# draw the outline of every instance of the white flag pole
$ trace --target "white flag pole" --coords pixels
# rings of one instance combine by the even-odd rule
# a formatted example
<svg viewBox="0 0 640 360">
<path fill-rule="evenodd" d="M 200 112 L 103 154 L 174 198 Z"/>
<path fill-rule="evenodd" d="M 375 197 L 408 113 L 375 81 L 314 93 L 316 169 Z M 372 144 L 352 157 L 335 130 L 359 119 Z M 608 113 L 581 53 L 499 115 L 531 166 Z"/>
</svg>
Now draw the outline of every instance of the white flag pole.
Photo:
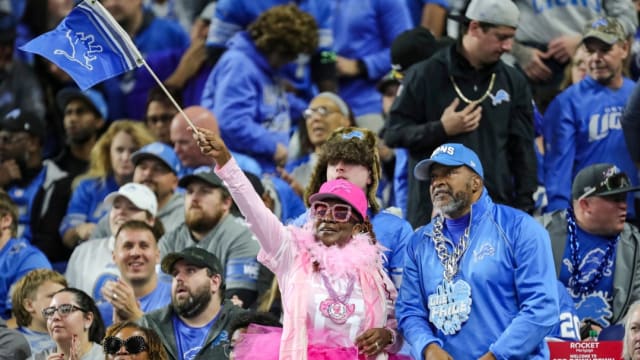
<svg viewBox="0 0 640 360">
<path fill-rule="evenodd" d="M 98 0 L 89 0 L 92 6 L 110 22 L 113 27 L 118 33 L 119 37 L 123 40 L 126 46 L 134 53 L 136 58 L 135 60 L 138 66 L 144 66 L 166 95 L 174 106 L 185 119 L 196 135 L 199 134 L 197 128 L 176 101 L 148 64 L 133 42 L 128 33 L 126 33 L 109 12 L 102 5 Z"/>
</svg>

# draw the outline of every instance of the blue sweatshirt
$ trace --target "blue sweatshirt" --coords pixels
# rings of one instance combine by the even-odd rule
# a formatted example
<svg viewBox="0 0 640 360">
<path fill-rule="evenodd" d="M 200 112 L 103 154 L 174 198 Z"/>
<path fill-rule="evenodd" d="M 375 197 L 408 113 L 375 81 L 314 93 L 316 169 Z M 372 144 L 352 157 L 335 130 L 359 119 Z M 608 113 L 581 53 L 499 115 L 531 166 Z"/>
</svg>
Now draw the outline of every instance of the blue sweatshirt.
<svg viewBox="0 0 640 360">
<path fill-rule="evenodd" d="M 613 163 L 629 176 L 633 185 L 638 185 L 637 170 L 626 145 L 620 119 L 625 105 L 634 88 L 634 82 L 625 78 L 621 88 L 614 90 L 600 84 L 589 76 L 580 82 L 571 86 L 556 97 L 546 110 L 542 126 L 545 146 L 544 163 L 544 180 L 548 201 L 547 212 L 568 208 L 571 204 L 571 191 L 573 179 L 580 170 L 590 165 L 598 163 Z M 632 192 L 628 196 L 628 216 L 635 219 L 635 212 Z"/>
<path fill-rule="evenodd" d="M 228 49 L 219 60 L 210 74 L 204 89 L 201 104 L 215 114 L 218 120 L 222 138 L 231 150 L 246 154 L 257 160 L 266 174 L 272 172 L 276 169 L 273 159 L 278 142 L 288 147 L 289 133 L 291 123 L 287 96 L 277 78 L 277 69 L 272 69 L 263 54 L 259 52 L 247 33 L 243 31 L 233 36 L 228 45 Z"/>
<path fill-rule="evenodd" d="M 394 39 L 402 32 L 412 27 L 408 11 L 404 2 L 396 0 L 331 0 L 333 7 L 333 19 L 334 49 L 338 55 L 350 59 L 363 61 L 367 71 L 367 77 L 342 78 L 339 82 L 339 96 L 348 103 L 356 116 L 368 114 L 382 114 L 381 95 L 376 88 L 377 81 L 391 70 L 390 47 Z"/>
<path fill-rule="evenodd" d="M 428 344 L 437 343 L 455 359 L 477 359 L 490 350 L 499 359 L 547 359 L 549 354 L 543 338 L 553 329 L 559 319 L 557 284 L 549 235 L 543 227 L 524 212 L 507 206 L 494 204 L 484 188 L 481 198 L 472 205 L 468 247 L 461 259 L 454 281 L 465 280 L 470 286 L 471 300 L 470 313 L 458 332 L 452 335 L 445 335 L 432 324 L 427 300 L 429 295 L 433 295 L 443 280 L 443 267 L 434 248 L 432 223 L 418 229 L 407 246 L 403 282 L 399 294 L 396 310 L 400 328 L 405 338 L 412 346 L 414 356 L 422 357 L 422 352 Z"/>
</svg>

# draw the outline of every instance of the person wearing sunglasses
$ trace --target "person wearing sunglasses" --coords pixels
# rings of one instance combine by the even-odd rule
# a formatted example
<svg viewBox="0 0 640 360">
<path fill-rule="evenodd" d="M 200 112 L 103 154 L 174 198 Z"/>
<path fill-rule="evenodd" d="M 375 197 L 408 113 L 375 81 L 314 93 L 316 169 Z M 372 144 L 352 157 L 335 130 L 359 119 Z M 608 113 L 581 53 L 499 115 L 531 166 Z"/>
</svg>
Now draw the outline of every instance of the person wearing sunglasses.
<svg viewBox="0 0 640 360">
<path fill-rule="evenodd" d="M 131 321 L 124 321 L 115 324 L 109 327 L 106 332 L 102 347 L 104 352 L 104 360 L 122 359 L 141 360 L 167 360 L 168 356 L 157 333 L 152 329 L 140 325 Z"/>
<path fill-rule="evenodd" d="M 232 197 L 247 220 L 261 247 L 258 259 L 276 275 L 281 289 L 283 306 L 283 331 L 279 354 L 282 360 L 294 359 L 299 360 L 326 358 L 339 359 L 366 357 L 382 360 L 395 357 L 402 344 L 401 336 L 396 330 L 396 323 L 393 310 L 396 296 L 395 287 L 383 268 L 382 247 L 376 240 L 367 212 L 367 197 L 359 187 L 341 178 L 326 182 L 310 198 L 311 215 L 304 227 L 285 226 L 263 203 L 249 181 L 238 166 L 219 135 L 200 127 L 195 137 L 203 153 L 212 156 L 216 161 L 215 171 L 227 184 Z"/>
<path fill-rule="evenodd" d="M 105 332 L 104 324 L 96 305 L 92 298 L 81 290 L 74 288 L 63 288 L 55 293 L 51 301 L 50 306 L 42 310 L 42 315 L 46 319 L 48 332 L 56 346 L 33 355 L 33 360 L 102 360 L 104 356 L 100 345 Z"/>
<path fill-rule="evenodd" d="M 640 261 L 636 255 L 640 249 L 640 233 L 636 227 L 626 222 L 628 210 L 627 199 L 630 192 L 640 191 L 640 186 L 633 186 L 628 175 L 612 163 L 598 163 L 587 167 L 578 172 L 572 183 L 572 207 L 542 215 L 539 220 L 549 232 L 551 238 L 556 271 L 559 279 L 567 289 L 575 304 L 578 316 L 582 323 L 583 333 L 588 334 L 590 329 L 606 328 L 621 323 L 632 301 L 640 299 L 640 278 L 634 275 L 640 268 Z"/>
</svg>

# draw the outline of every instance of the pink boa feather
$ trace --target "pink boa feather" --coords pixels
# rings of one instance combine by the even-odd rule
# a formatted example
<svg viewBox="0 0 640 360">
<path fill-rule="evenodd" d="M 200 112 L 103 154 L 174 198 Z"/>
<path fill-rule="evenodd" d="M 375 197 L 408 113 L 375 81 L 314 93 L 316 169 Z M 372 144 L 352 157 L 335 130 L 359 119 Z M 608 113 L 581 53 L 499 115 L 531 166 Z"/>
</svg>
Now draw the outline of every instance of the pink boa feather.
<svg viewBox="0 0 640 360">
<path fill-rule="evenodd" d="M 353 273 L 356 268 L 365 269 L 371 271 L 378 270 L 382 270 L 382 264 L 384 260 L 384 252 L 385 248 L 378 243 L 372 244 L 370 236 L 366 233 L 362 233 L 355 236 L 343 247 L 333 246 L 327 246 L 315 239 L 315 237 L 309 229 L 298 230 L 299 232 L 297 237 L 300 248 L 303 252 L 307 252 L 310 257 L 312 263 L 317 262 L 320 268 L 329 270 L 332 275 L 342 276 L 349 273 Z"/>
</svg>

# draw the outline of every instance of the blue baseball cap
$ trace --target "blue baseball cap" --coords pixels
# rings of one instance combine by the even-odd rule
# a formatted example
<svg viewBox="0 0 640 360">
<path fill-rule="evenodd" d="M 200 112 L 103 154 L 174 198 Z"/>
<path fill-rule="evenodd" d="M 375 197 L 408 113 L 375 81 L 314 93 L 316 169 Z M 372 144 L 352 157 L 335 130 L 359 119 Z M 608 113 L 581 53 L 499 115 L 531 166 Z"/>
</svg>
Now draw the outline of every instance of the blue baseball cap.
<svg viewBox="0 0 640 360">
<path fill-rule="evenodd" d="M 430 177 L 431 165 L 435 163 L 447 166 L 453 166 L 453 167 L 465 165 L 477 173 L 482 178 L 484 178 L 482 165 L 478 157 L 474 151 L 458 143 L 447 143 L 436 148 L 431 155 L 429 159 L 424 159 L 417 164 L 414 169 L 414 175 L 417 180 L 429 180 Z"/>
<path fill-rule="evenodd" d="M 108 107 L 104 96 L 96 90 L 90 89 L 83 91 L 77 88 L 69 87 L 61 90 L 57 93 L 56 98 L 57 104 L 60 110 L 64 113 L 66 107 L 72 99 L 73 100 L 78 99 L 83 101 L 91 107 L 93 111 L 101 117 L 106 120 L 108 116 Z"/>
<path fill-rule="evenodd" d="M 137 166 L 140 161 L 151 157 L 159 160 L 167 166 L 174 174 L 178 175 L 181 170 L 181 164 L 174 150 L 169 146 L 161 142 L 154 142 L 144 146 L 134 153 L 133 153 L 131 157 L 133 164 Z"/>
</svg>

